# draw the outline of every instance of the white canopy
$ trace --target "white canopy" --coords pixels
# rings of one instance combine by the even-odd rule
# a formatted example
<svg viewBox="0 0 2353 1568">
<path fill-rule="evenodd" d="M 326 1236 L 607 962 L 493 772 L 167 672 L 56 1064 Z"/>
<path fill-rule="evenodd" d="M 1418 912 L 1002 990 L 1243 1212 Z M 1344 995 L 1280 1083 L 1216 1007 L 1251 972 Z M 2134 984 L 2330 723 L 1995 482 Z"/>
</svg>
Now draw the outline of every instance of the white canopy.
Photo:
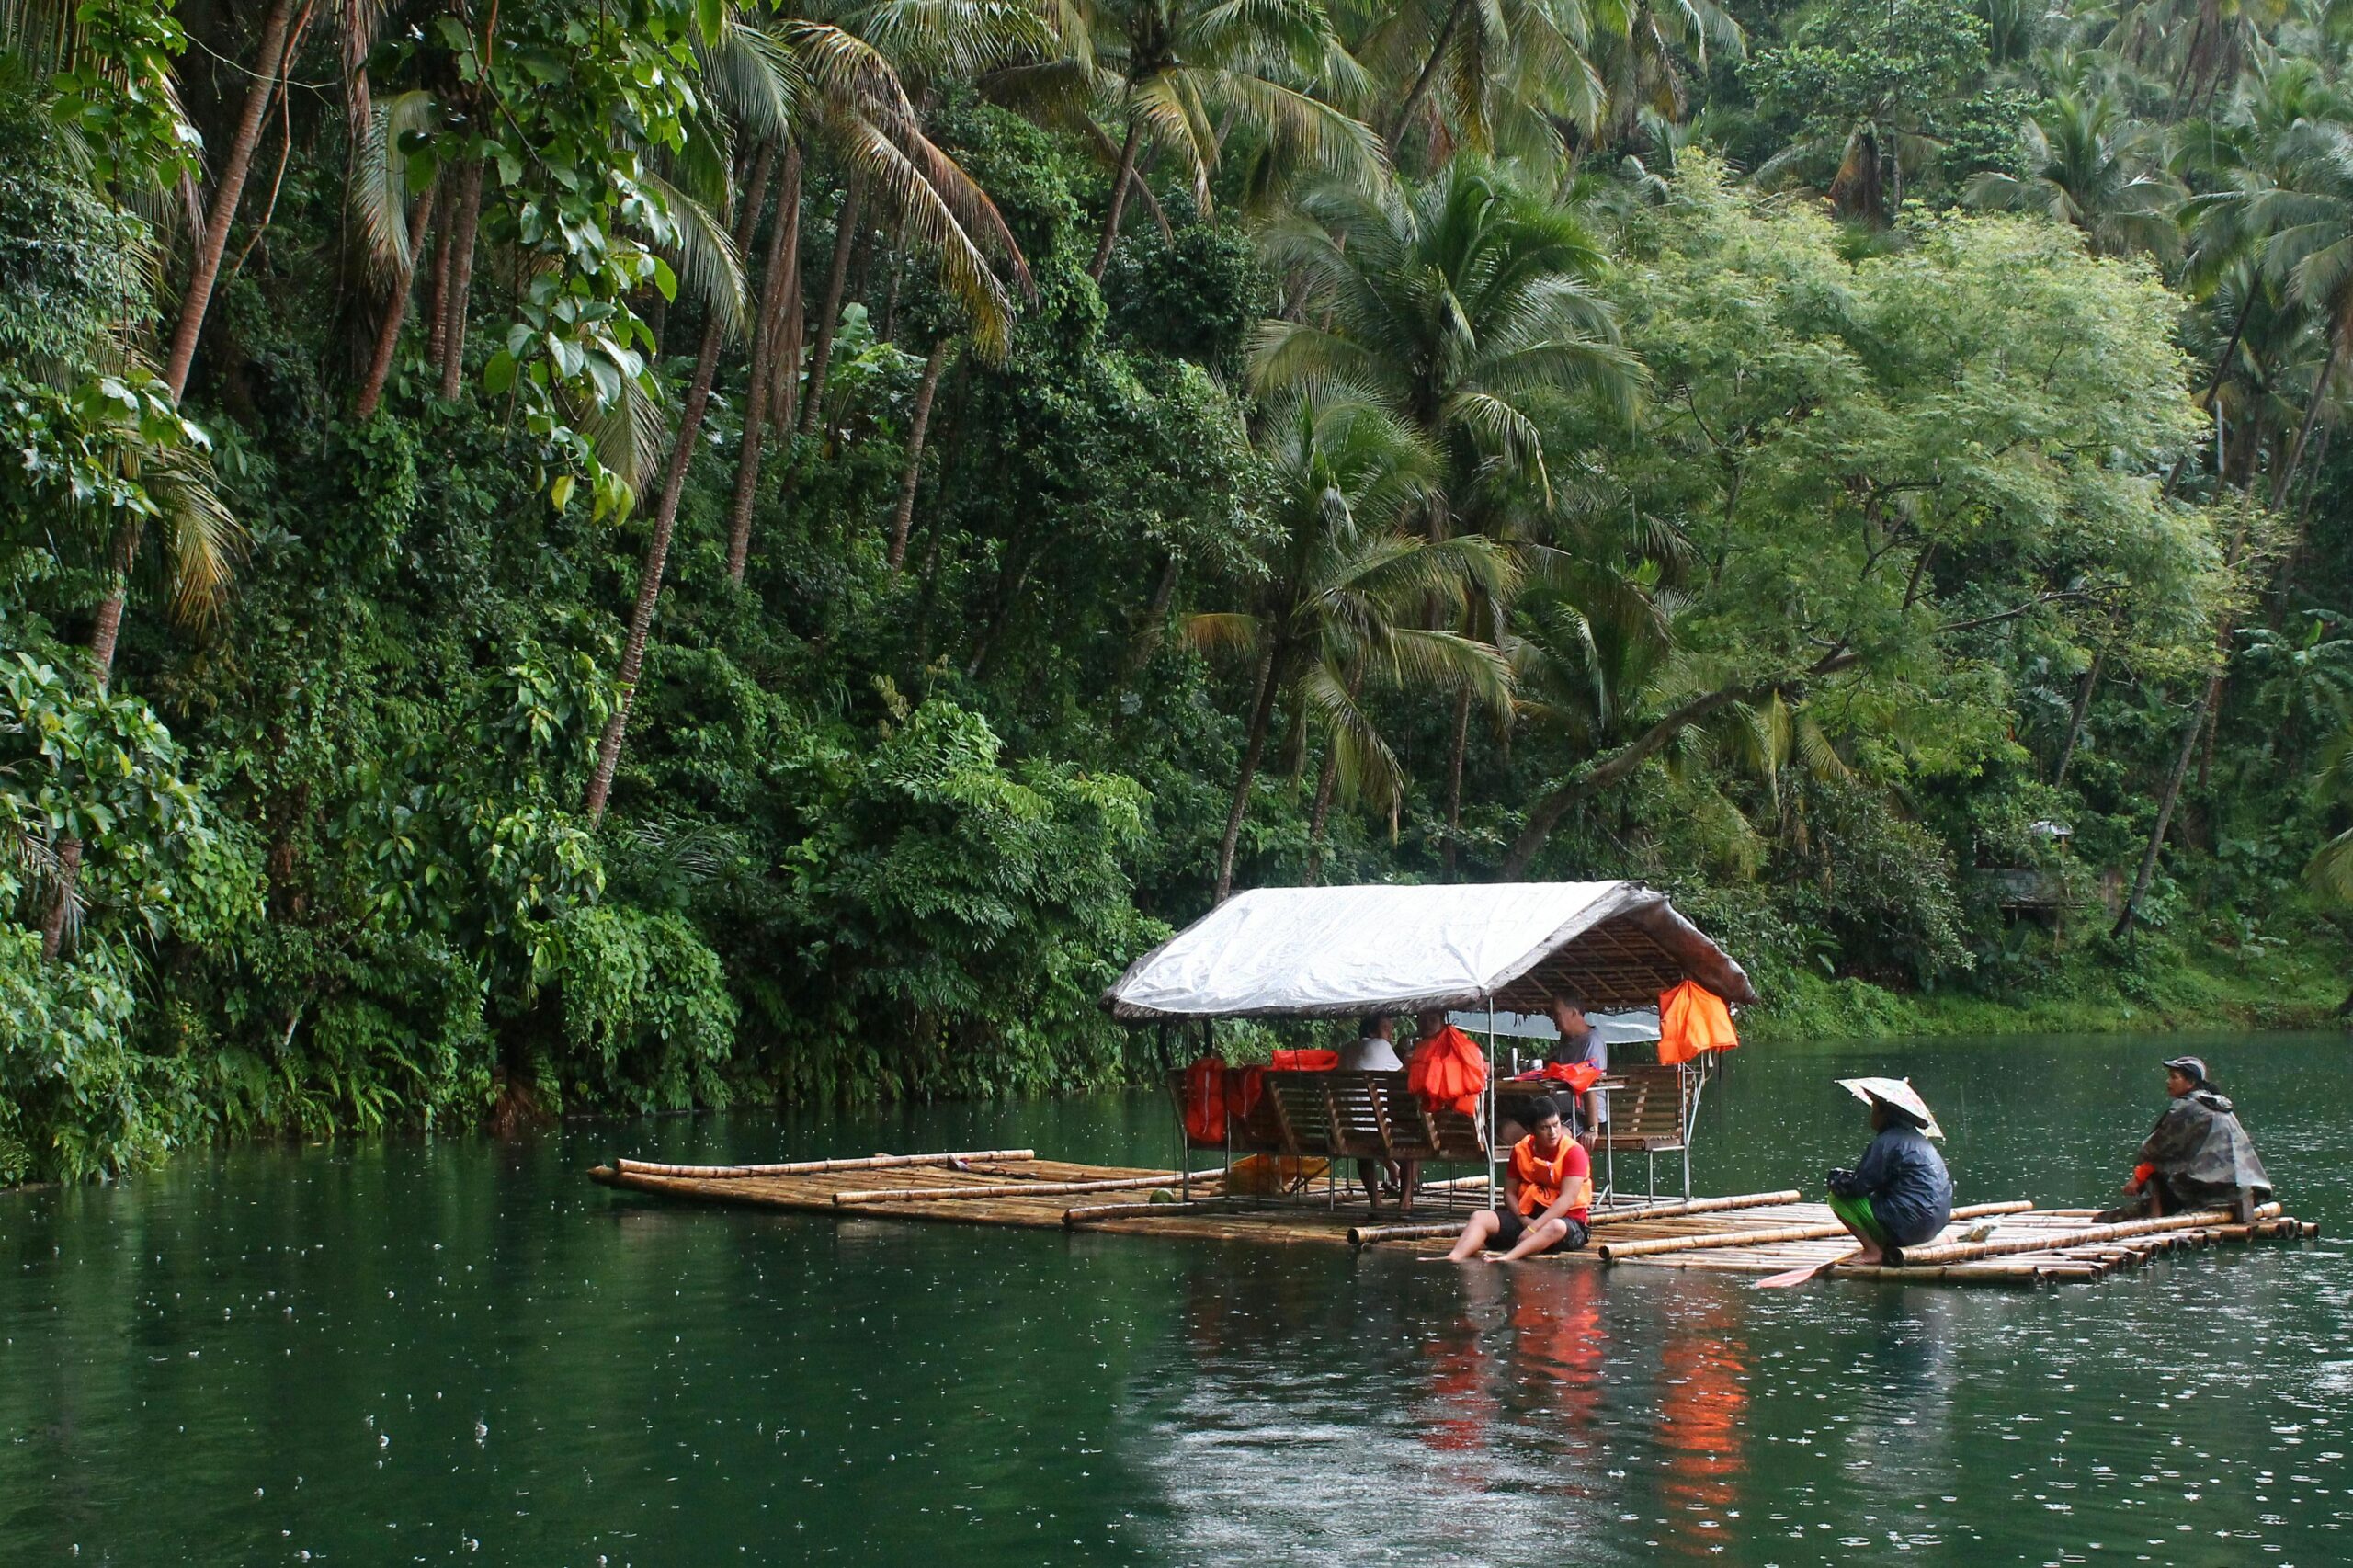
<svg viewBox="0 0 2353 1568">
<path fill-rule="evenodd" d="M 1574 990 L 1591 1008 L 1641 1006 L 1688 977 L 1735 1005 L 1757 1000 L 1745 972 L 1654 891 L 1630 880 L 1589 882 L 1260 889 L 1236 895 L 1133 964 L 1103 1000 L 1116 1017 L 1130 1020 L 1233 1017 L 1333 1017 L 1446 1006 L 1538 1012 L 1554 989 Z"/>
</svg>

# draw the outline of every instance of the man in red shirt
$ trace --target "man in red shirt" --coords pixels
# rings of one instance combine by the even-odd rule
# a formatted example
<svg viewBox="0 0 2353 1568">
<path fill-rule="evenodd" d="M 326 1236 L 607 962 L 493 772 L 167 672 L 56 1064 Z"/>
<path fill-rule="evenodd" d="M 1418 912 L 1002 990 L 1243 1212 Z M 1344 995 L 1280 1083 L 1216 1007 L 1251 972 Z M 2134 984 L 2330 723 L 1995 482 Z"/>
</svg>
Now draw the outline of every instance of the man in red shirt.
<svg viewBox="0 0 2353 1568">
<path fill-rule="evenodd" d="M 1589 1155 L 1565 1131 L 1558 1105 L 1541 1095 L 1526 1103 L 1520 1113 L 1534 1129 L 1514 1145 L 1505 1170 L 1508 1204 L 1501 1210 L 1475 1211 L 1449 1256 L 1449 1261 L 1466 1261 L 1493 1246 L 1505 1247 L 1503 1261 L 1512 1261 L 1563 1246 L 1571 1250 L 1583 1247 L 1589 1238 L 1588 1221 L 1592 1193 Z"/>
</svg>

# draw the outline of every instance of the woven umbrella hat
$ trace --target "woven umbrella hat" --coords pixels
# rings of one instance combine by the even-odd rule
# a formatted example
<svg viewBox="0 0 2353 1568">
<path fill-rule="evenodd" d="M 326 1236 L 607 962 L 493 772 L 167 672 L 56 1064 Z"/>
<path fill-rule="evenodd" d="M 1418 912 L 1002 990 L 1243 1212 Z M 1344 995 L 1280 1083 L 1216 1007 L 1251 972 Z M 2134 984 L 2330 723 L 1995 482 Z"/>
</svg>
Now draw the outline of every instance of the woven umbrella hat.
<svg viewBox="0 0 2353 1568">
<path fill-rule="evenodd" d="M 1913 1119 L 1927 1137 L 1941 1139 L 1944 1135 L 1933 1114 L 1907 1079 L 1879 1077 L 1862 1077 L 1838 1080 L 1840 1085 L 1864 1102 L 1881 1101 Z"/>
</svg>

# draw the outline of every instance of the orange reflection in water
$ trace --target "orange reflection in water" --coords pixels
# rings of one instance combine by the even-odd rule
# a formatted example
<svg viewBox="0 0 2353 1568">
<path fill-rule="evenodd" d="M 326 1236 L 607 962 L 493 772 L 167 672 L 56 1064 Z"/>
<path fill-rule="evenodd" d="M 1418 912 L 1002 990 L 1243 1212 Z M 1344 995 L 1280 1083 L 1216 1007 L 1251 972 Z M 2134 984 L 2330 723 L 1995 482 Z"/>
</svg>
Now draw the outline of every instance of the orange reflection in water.
<svg viewBox="0 0 2353 1568">
<path fill-rule="evenodd" d="M 1695 1318 L 1667 1325 L 1661 1345 L 1662 1390 L 1657 1437 L 1666 1469 L 1661 1495 L 1676 1526 L 1666 1544 L 1681 1555 L 1706 1555 L 1728 1540 L 1723 1520 L 1739 1501 L 1738 1481 L 1744 1468 L 1743 1443 L 1748 1353 L 1746 1343 L 1729 1333 L 1734 1315 L 1728 1306 L 1717 1306 Z"/>
</svg>

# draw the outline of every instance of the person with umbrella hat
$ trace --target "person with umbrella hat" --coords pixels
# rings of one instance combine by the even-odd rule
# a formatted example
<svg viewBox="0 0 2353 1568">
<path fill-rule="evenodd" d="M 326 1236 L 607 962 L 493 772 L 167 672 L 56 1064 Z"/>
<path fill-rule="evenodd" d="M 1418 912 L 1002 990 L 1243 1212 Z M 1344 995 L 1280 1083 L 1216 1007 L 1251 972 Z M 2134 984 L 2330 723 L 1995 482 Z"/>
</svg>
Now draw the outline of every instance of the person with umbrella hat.
<svg viewBox="0 0 2353 1568">
<path fill-rule="evenodd" d="M 2170 1104 L 2140 1150 L 2136 1169 L 2123 1189 L 2129 1201 L 2098 1216 L 2103 1223 L 2211 1207 L 2234 1207 L 2243 1218 L 2273 1196 L 2271 1183 L 2230 1100 L 2212 1088 L 2203 1059 L 2186 1055 L 2165 1061 Z"/>
<path fill-rule="evenodd" d="M 1872 1265 L 1899 1259 L 1902 1247 L 1917 1245 L 1937 1236 L 1951 1220 L 1953 1187 L 1947 1166 L 1927 1140 L 1944 1136 L 1934 1117 L 1908 1080 L 1871 1077 L 1839 1081 L 1842 1086 L 1870 1106 L 1873 1139 L 1855 1169 L 1833 1169 L 1827 1175 L 1828 1204 L 1836 1219 L 1859 1242 L 1859 1250 L 1824 1263 L 1774 1276 L 1760 1283 L 1779 1288 L 1801 1283 L 1842 1264 Z"/>
</svg>

